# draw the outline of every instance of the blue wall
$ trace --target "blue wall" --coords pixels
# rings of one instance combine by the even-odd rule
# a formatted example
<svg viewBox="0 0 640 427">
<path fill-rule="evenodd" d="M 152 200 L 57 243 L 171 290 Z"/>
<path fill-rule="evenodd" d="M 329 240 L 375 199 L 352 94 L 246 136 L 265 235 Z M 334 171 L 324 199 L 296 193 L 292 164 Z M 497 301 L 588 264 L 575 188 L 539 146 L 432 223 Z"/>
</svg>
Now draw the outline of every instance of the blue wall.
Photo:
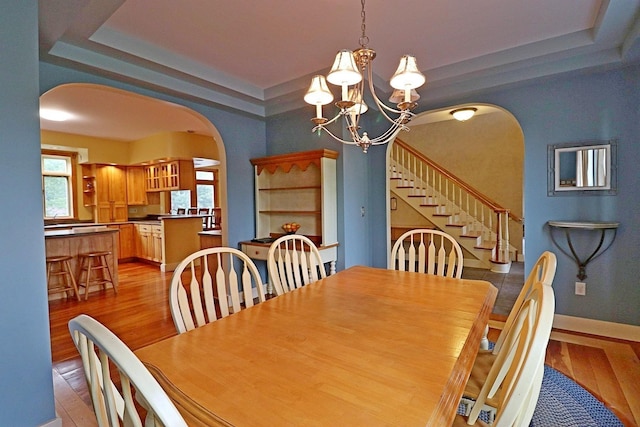
<svg viewBox="0 0 640 427">
<path fill-rule="evenodd" d="M 640 264 L 631 257 L 640 247 L 640 199 L 638 166 L 640 159 L 640 68 L 637 64 L 610 71 L 579 72 L 499 90 L 481 91 L 470 97 L 456 98 L 422 106 L 421 111 L 474 102 L 494 104 L 505 108 L 514 114 L 523 129 L 525 141 L 525 186 L 526 268 L 534 263 L 542 251 L 553 250 L 558 256 L 558 268 L 554 284 L 557 302 L 557 312 L 561 314 L 635 325 L 640 325 Z M 357 148 L 344 146 L 339 171 L 339 237 L 341 246 L 339 268 L 362 264 L 384 267 L 386 263 L 386 234 L 385 147 L 372 147 L 366 156 Z M 547 144 L 618 138 L 618 194 L 614 196 L 575 196 L 547 197 Z M 588 265 L 587 296 L 574 296 L 577 268 L 571 259 L 557 250 L 550 238 L 546 221 L 555 219 L 574 220 L 617 221 L 621 223 L 615 242 L 609 250 Z M 335 143 L 326 135 L 318 136 L 309 134 L 312 109 L 306 108 L 293 113 L 272 118 L 267 121 L 268 151 L 279 152 L 304 150 Z M 360 207 L 364 204 L 367 214 L 365 218 L 360 217 Z"/>
<path fill-rule="evenodd" d="M 17 2 L 9 0 L 2 0 L 0 19 L 0 82 L 2 89 L 0 100 L 0 197 L 3 207 L 0 211 L 0 238 L 2 242 L 2 256 L 0 260 L 0 405 L 0 425 L 16 427 L 41 425 L 55 418 L 49 337 L 48 308 L 45 275 L 44 244 L 41 196 L 38 103 L 38 21 L 36 1 Z"/>
</svg>

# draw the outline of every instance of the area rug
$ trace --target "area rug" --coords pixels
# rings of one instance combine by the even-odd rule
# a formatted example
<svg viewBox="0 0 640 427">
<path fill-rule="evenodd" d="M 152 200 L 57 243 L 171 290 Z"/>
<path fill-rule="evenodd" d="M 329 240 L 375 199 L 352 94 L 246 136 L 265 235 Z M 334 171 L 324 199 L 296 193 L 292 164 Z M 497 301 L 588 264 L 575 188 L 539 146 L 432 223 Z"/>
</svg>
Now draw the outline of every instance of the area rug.
<svg viewBox="0 0 640 427">
<path fill-rule="evenodd" d="M 624 427 L 623 423 L 607 408 L 591 394 L 575 382 L 558 371 L 545 364 L 542 386 L 536 407 L 529 427 Z M 458 410 L 459 415 L 464 413 L 464 406 L 460 405 Z M 481 413 L 480 418 L 487 422 L 486 413 Z"/>
</svg>

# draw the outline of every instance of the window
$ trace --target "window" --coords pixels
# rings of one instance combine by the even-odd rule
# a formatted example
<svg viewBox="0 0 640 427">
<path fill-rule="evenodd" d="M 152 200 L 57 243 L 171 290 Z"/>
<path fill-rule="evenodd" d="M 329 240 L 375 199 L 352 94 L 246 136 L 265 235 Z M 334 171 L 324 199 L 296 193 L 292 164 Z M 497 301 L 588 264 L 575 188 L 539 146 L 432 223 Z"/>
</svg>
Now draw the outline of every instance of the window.
<svg viewBox="0 0 640 427">
<path fill-rule="evenodd" d="M 197 208 L 213 208 L 216 206 L 215 201 L 215 183 L 216 185 L 215 174 L 213 171 L 196 171 L 196 182 L 197 204 Z"/>
<path fill-rule="evenodd" d="M 43 153 L 41 159 L 44 219 L 67 218 L 73 218 L 74 214 L 74 175 L 75 157 L 71 154 L 53 154 Z"/>
<path fill-rule="evenodd" d="M 191 206 L 191 202 L 190 198 L 191 192 L 190 190 L 175 190 L 171 192 L 171 212 L 177 212 L 181 208 L 185 209 L 185 211 Z"/>
<path fill-rule="evenodd" d="M 218 206 L 216 189 L 217 185 L 217 171 L 196 170 L 195 174 L 196 180 L 196 186 L 195 199 L 192 201 L 192 195 L 190 190 L 177 190 L 171 191 L 171 211 L 174 212 L 181 208 L 187 209 L 191 207 L 204 208 L 213 208 Z"/>
</svg>

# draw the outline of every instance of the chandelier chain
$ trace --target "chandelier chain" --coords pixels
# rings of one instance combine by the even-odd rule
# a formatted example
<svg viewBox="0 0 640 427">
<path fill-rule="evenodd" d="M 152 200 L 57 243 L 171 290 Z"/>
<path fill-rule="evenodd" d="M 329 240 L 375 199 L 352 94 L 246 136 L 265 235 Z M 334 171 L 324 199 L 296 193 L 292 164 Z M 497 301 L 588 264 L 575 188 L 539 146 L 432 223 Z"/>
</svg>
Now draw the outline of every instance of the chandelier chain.
<svg viewBox="0 0 640 427">
<path fill-rule="evenodd" d="M 365 4 L 365 0 L 361 0 L 361 16 L 362 20 L 361 27 L 361 36 L 359 40 L 360 45 L 363 49 L 364 48 L 368 45 L 369 39 L 366 35 L 366 19 Z"/>
</svg>

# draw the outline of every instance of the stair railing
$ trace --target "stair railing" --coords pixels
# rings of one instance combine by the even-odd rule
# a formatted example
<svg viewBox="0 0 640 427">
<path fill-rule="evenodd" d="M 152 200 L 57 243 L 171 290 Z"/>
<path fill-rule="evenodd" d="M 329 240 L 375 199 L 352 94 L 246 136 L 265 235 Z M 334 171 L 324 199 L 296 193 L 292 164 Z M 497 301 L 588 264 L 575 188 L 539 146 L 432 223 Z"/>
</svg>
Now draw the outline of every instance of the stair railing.
<svg viewBox="0 0 640 427">
<path fill-rule="evenodd" d="M 409 197 L 422 197 L 422 205 L 436 205 L 435 215 L 447 215 L 450 224 L 467 225 L 467 234 L 481 237 L 483 242 L 495 242 L 492 251 L 492 262 L 503 264 L 510 263 L 509 221 L 515 221 L 522 224 L 522 219 L 477 190 L 398 138 L 396 138 L 391 154 L 390 171 L 391 178 L 401 180 L 399 187 L 409 188 Z"/>
</svg>

